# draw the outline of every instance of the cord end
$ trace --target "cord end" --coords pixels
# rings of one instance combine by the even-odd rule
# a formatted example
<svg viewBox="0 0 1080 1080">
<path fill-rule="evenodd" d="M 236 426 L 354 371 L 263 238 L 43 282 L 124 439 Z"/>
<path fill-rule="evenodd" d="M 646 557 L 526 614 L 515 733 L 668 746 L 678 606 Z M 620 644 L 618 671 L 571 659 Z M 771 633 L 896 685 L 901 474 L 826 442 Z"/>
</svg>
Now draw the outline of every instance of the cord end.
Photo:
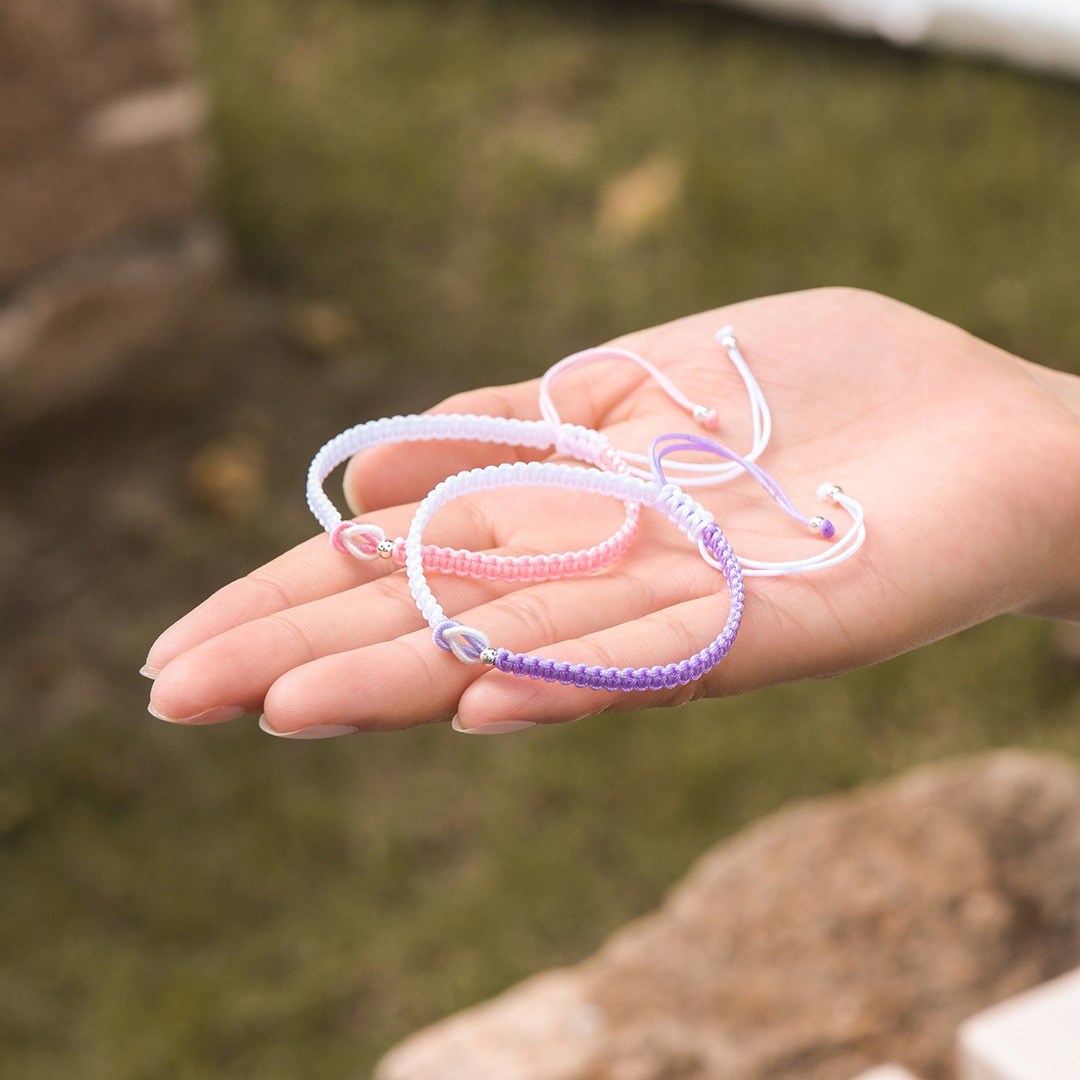
<svg viewBox="0 0 1080 1080">
<path fill-rule="evenodd" d="M 730 350 L 738 347 L 738 342 L 734 335 L 734 325 L 728 324 L 718 330 L 714 335 L 716 340 L 726 349 Z"/>
<path fill-rule="evenodd" d="M 696 421 L 708 430 L 717 430 L 719 423 L 718 415 L 716 410 L 704 405 L 697 405 L 693 410 L 693 415 Z"/>
</svg>

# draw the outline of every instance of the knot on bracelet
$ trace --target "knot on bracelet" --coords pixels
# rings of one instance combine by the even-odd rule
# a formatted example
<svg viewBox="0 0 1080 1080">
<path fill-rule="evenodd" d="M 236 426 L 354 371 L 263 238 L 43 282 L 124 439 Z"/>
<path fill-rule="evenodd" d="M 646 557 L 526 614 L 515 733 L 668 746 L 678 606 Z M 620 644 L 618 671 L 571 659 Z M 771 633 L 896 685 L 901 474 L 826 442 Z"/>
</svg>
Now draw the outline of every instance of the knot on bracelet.
<svg viewBox="0 0 1080 1080">
<path fill-rule="evenodd" d="M 702 530 L 698 545 L 703 557 L 708 561 L 710 555 L 715 564 L 723 570 L 731 585 L 731 573 L 738 568 L 738 561 L 730 545 L 719 526 L 714 523 L 709 523 Z M 739 576 L 741 592 L 741 570 Z"/>
<path fill-rule="evenodd" d="M 605 440 L 606 444 L 602 447 L 596 455 L 596 464 L 606 471 L 625 475 L 631 473 L 628 465 L 615 448 Z"/>
<path fill-rule="evenodd" d="M 562 424 L 555 432 L 555 448 L 559 453 L 571 456 L 580 461 L 596 462 L 605 445 L 610 446 L 606 437 L 592 430 L 578 425 Z"/>
<path fill-rule="evenodd" d="M 376 557 L 378 544 L 387 539 L 384 530 L 376 525 L 359 523 L 349 520 L 344 520 L 331 530 L 329 537 L 331 546 L 337 551 L 354 556 L 359 559 L 370 559 Z"/>
<path fill-rule="evenodd" d="M 690 496 L 673 484 L 665 484 L 661 490 L 657 500 L 657 506 L 662 506 L 669 517 L 687 536 L 694 544 L 701 540 L 703 531 L 707 526 L 714 524 L 714 517 Z"/>
<path fill-rule="evenodd" d="M 474 664 L 480 661 L 482 652 L 491 647 L 487 635 L 480 631 L 462 624 L 455 620 L 449 619 L 439 624 L 433 631 L 433 641 L 439 648 L 452 653 L 464 663 Z"/>
</svg>

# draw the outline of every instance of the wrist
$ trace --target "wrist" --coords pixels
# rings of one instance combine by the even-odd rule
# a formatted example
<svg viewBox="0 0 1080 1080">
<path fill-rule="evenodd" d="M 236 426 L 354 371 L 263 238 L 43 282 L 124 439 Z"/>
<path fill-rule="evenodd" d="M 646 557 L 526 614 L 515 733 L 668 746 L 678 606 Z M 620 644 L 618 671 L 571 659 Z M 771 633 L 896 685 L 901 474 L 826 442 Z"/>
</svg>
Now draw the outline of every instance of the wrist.
<svg viewBox="0 0 1080 1080">
<path fill-rule="evenodd" d="M 1036 368 L 1036 380 L 1052 395 L 1057 407 L 1055 421 L 1046 432 L 1050 455 L 1045 464 L 1047 475 L 1041 479 L 1051 489 L 1041 506 L 1040 530 L 1046 539 L 1045 550 L 1039 554 L 1042 570 L 1038 591 L 1032 600 L 1015 609 L 1017 613 L 1064 621 L 1080 621 L 1080 377 L 1050 369 Z"/>
</svg>

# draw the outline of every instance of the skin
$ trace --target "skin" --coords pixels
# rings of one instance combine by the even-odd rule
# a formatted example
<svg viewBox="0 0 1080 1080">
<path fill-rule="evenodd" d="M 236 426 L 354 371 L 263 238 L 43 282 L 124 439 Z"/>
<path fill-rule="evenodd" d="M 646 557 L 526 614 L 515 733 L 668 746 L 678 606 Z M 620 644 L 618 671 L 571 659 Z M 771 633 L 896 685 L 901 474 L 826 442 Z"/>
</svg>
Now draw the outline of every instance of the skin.
<svg viewBox="0 0 1080 1080">
<path fill-rule="evenodd" d="M 1080 620 L 1080 379 L 1025 362 L 924 313 L 868 292 L 828 289 L 753 300 L 632 334 L 616 341 L 665 370 L 692 399 L 716 405 L 720 442 L 742 451 L 751 441 L 745 390 L 712 335 L 731 322 L 774 413 L 774 436 L 761 461 L 806 514 L 827 514 L 844 532 L 848 516 L 814 494 L 823 481 L 835 482 L 864 504 L 869 540 L 852 559 L 821 572 L 748 581 L 743 625 L 730 655 L 699 682 L 659 692 L 609 693 L 526 680 L 461 662 L 434 647 L 397 564 L 344 557 L 321 534 L 221 590 L 162 634 L 149 653 L 146 673 L 155 678 L 150 709 L 164 719 L 199 724 L 260 712 L 272 733 L 314 736 L 401 728 L 457 716 L 464 730 L 511 721 L 559 723 L 602 712 L 682 703 L 695 697 L 737 694 L 778 682 L 831 675 L 877 662 L 1007 611 L 1057 619 Z M 488 633 L 494 644 L 572 662 L 620 666 L 661 664 L 685 658 L 714 638 L 728 613 L 724 581 L 663 516 L 644 509 L 638 536 L 628 555 L 599 575 L 522 587 L 431 575 L 428 582 L 449 614 Z M 621 505 L 568 492 L 513 489 L 468 496 L 439 512 L 424 541 L 512 555 L 569 550 L 598 542 L 621 521 Z M 352 460 L 345 479 L 350 506 L 392 536 L 405 535 L 416 503 L 442 478 L 461 469 L 536 456 L 536 452 L 466 443 L 420 443 L 377 448 Z M 657 433 L 700 430 L 634 365 L 606 362 L 569 377 L 555 391 L 564 419 L 604 431 L 619 449 L 642 451 Z M 715 514 L 737 553 L 755 558 L 790 558 L 816 553 L 825 543 L 782 514 L 748 477 L 694 494 Z M 538 418 L 537 381 L 461 394 L 430 410 Z"/>
</svg>

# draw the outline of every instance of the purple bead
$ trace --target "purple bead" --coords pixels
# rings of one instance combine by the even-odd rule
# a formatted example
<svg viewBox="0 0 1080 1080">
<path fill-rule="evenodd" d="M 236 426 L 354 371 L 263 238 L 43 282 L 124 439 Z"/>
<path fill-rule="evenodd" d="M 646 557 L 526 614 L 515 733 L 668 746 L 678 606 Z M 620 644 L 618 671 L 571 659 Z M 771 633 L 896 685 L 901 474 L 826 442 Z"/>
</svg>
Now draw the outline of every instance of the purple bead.
<svg viewBox="0 0 1080 1080">
<path fill-rule="evenodd" d="M 820 529 L 820 535 L 825 539 L 831 539 L 835 534 L 835 528 L 832 522 L 828 519 L 823 519 Z"/>
</svg>

